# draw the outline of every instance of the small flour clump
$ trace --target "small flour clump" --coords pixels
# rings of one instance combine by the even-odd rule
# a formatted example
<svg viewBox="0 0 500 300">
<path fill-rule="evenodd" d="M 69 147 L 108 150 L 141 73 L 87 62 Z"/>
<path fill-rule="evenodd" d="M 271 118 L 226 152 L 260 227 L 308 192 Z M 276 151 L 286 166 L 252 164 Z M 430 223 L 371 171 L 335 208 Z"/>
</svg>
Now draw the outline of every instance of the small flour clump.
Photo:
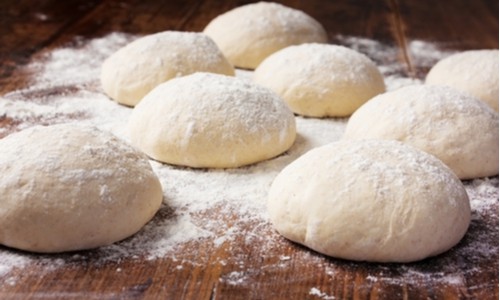
<svg viewBox="0 0 500 300">
<path fill-rule="evenodd" d="M 334 296 L 330 296 L 324 292 L 320 292 L 322 291 L 315 287 L 314 287 L 310 289 L 309 295 L 316 296 L 320 298 L 321 299 L 330 300 L 334 300 L 335 298 Z"/>
</svg>

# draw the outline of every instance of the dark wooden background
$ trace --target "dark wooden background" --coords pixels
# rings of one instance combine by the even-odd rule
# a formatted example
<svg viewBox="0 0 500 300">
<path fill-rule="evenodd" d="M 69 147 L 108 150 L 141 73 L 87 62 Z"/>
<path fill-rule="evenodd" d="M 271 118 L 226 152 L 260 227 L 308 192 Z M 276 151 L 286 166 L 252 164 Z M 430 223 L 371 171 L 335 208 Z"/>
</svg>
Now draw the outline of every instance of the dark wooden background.
<svg viewBox="0 0 500 300">
<path fill-rule="evenodd" d="M 43 276 L 38 275 L 36 266 L 20 275 L 17 285 L 1 285 L 0 299 L 52 298 L 69 299 L 82 298 L 105 299 L 140 299 L 145 298 L 168 299 L 262 299 L 319 298 L 309 294 L 309 287 L 313 284 L 336 299 L 352 298 L 359 299 L 464 299 L 498 299 L 498 256 L 478 267 L 485 271 L 477 273 L 458 286 L 435 285 L 431 282 L 424 282 L 420 285 L 394 285 L 382 282 L 368 284 L 365 279 L 371 264 L 355 264 L 332 260 L 328 262 L 338 270 L 333 279 L 323 273 L 324 269 L 296 267 L 262 273 L 253 285 L 242 287 L 226 284 L 218 279 L 224 274 L 229 274 L 234 266 L 198 266 L 175 273 L 169 272 L 173 262 L 167 259 L 153 262 L 128 260 L 106 266 L 94 266 L 84 263 Z M 0 0 L 0 95 L 26 86 L 26 75 L 21 67 L 38 55 L 74 41 L 74 37 L 91 38 L 99 37 L 115 31 L 136 34 L 146 34 L 166 30 L 201 31 L 210 20 L 219 14 L 250 1 L 220 0 L 175 0 L 169 1 L 135 0 L 120 1 L 110 0 Z M 416 39 L 439 43 L 452 50 L 461 50 L 481 48 L 498 48 L 498 0 L 452 0 L 440 1 L 404 0 L 289 0 L 280 2 L 308 13 L 325 26 L 333 43 L 338 35 L 365 37 L 400 47 L 399 61 L 406 76 L 422 78 L 427 71 L 413 64 L 411 54 L 407 48 L 407 42 Z M 243 249 L 249 260 L 259 264 L 258 249 Z M 291 244 L 284 253 L 292 258 L 297 251 L 308 251 Z M 9 120 L 0 119 L 0 126 L 8 126 Z M 221 252 L 210 255 L 219 256 L 228 254 Z M 117 266 L 124 271 L 116 274 Z M 427 263 L 431 269 L 432 261 Z"/>
</svg>

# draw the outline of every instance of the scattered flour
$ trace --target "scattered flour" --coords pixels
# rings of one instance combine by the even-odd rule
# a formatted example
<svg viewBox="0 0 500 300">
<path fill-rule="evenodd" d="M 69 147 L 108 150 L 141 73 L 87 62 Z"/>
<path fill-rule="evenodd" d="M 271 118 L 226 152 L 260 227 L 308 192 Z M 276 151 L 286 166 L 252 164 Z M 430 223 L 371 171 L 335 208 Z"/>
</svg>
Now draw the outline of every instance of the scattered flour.
<svg viewBox="0 0 500 300">
<path fill-rule="evenodd" d="M 312 289 L 311 287 L 309 294 L 315 296 L 319 297 L 321 299 L 326 299 L 324 300 L 332 299 L 332 300 L 336 298 L 334 296 L 330 296 L 327 294 L 323 292 L 317 288 L 313 287 Z"/>
<path fill-rule="evenodd" d="M 229 266 L 237 270 L 221 276 L 220 281 L 232 285 L 249 285 L 263 272 L 300 265 L 317 266 L 318 270 L 333 278 L 344 271 L 367 272 L 364 283 L 369 285 L 377 281 L 398 285 L 415 285 L 428 280 L 447 285 L 462 285 L 468 275 L 483 271 L 469 266 L 490 264 L 498 270 L 498 229 L 498 178 L 487 178 L 464 182 L 471 200 L 473 220 L 468 233 L 460 244 L 446 254 L 413 264 L 393 265 L 355 263 L 330 259 L 303 248 L 290 255 L 285 251 L 294 246 L 278 235 L 269 224 L 266 209 L 267 193 L 273 179 L 283 167 L 310 149 L 337 140 L 342 136 L 347 119 L 319 119 L 296 117 L 298 137 L 291 149 L 279 157 L 244 168 L 221 170 L 206 169 L 196 170 L 151 162 L 164 188 L 164 202 L 157 216 L 137 234 L 121 242 L 91 251 L 53 255 L 37 255 L 0 247 L 0 285 L 15 285 L 24 267 L 35 265 L 44 272 L 81 263 L 90 264 L 119 263 L 124 260 L 146 259 L 150 260 L 167 259 L 177 263 L 175 270 L 182 271 L 185 265 L 215 264 L 222 267 Z M 102 60 L 135 37 L 126 34 L 114 33 L 104 37 L 88 41 L 80 40 L 70 47 L 57 49 L 37 58 L 23 70 L 33 75 L 28 87 L 5 94 L 0 99 L 0 137 L 39 124 L 53 124 L 67 122 L 89 123 L 127 140 L 125 129 L 131 109 L 117 104 L 103 95 L 99 82 L 99 71 Z M 336 36 L 336 42 L 364 53 L 375 61 L 385 77 L 388 91 L 410 84 L 421 84 L 421 79 L 406 77 L 410 73 L 400 61 L 400 54 L 396 47 L 357 37 Z M 422 74 L 439 59 L 451 53 L 424 41 L 411 41 L 408 46 L 411 62 L 417 74 Z M 258 269 L 248 265 L 248 248 L 264 262 Z M 331 292 L 312 287 L 309 294 L 324 299 L 335 299 Z M 214 257 L 211 253 L 220 249 L 231 254 L 223 259 Z M 251 72 L 238 70 L 237 75 L 250 81 Z M 117 264 L 116 272 L 123 269 Z M 200 244 L 205 245 L 200 253 Z"/>
<path fill-rule="evenodd" d="M 233 271 L 226 276 L 220 279 L 221 282 L 225 282 L 229 284 L 230 285 L 238 285 L 244 283 L 247 278 L 246 277 L 245 272 L 241 272 Z"/>
</svg>

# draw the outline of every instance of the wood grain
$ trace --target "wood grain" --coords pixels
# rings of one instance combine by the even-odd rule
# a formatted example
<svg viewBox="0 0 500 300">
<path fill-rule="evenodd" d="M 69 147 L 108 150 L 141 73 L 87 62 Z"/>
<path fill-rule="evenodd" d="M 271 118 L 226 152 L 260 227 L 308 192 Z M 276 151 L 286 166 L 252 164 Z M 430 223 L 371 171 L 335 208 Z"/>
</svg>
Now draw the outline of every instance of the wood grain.
<svg viewBox="0 0 500 300">
<path fill-rule="evenodd" d="M 187 243 L 176 258 L 170 257 L 154 260 L 128 257 L 104 263 L 99 261 L 99 251 L 56 255 L 66 267 L 48 270 L 42 261 L 54 257 L 20 252 L 0 246 L 0 250 L 18 253 L 41 261 L 11 272 L 10 276 L 16 279 L 16 285 L 0 284 L 0 299 L 282 299 L 395 299 L 498 299 L 498 255 L 470 262 L 460 253 L 460 248 L 474 243 L 478 237 L 470 233 L 457 248 L 446 254 L 409 265 L 357 263 L 325 257 L 274 235 L 278 242 L 275 249 L 265 249 L 258 245 L 250 245 L 240 238 L 216 248 L 197 243 Z M 54 48 L 75 43 L 75 37 L 86 39 L 101 37 L 112 32 L 145 34 L 166 30 L 200 31 L 212 18 L 232 8 L 250 2 L 231 0 L 218 1 L 202 0 L 171 1 L 131 0 L 124 1 L 104 0 L 33 1 L 25 0 L 5 0 L 0 2 L 0 95 L 25 87 L 30 83 L 23 65 Z M 397 60 L 406 76 L 423 78 L 428 69 L 417 66 L 408 45 L 413 40 L 431 41 L 453 50 L 498 47 L 498 1 L 473 1 L 461 0 L 439 1 L 315 0 L 308 1 L 290 0 L 280 2 L 307 12 L 326 27 L 331 43 L 340 42 L 345 35 L 377 40 L 398 49 Z M 463 269 L 460 284 L 449 284 L 440 279 L 443 267 L 457 260 Z M 498 219 L 473 223 L 472 233 L 489 231 L 488 242 L 498 244 L 498 232 L 490 232 L 492 227 L 498 228 Z M 403 276 L 404 270 L 410 267 L 430 276 L 411 280 Z M 0 127 L 15 131 L 16 124 L 0 112 Z M 231 277 L 234 272 L 243 274 L 245 281 L 236 284 Z M 324 296 L 311 294 L 311 287 L 316 287 Z M 179 268 L 179 258 L 192 262 Z M 225 216 L 228 223 L 235 222 L 235 216 Z M 479 268 L 480 272 L 473 272 L 470 268 Z M 267 234 L 271 229 L 265 229 L 262 234 Z M 226 258 L 225 264 L 217 263 Z M 241 260 L 246 267 L 241 269 Z"/>
</svg>

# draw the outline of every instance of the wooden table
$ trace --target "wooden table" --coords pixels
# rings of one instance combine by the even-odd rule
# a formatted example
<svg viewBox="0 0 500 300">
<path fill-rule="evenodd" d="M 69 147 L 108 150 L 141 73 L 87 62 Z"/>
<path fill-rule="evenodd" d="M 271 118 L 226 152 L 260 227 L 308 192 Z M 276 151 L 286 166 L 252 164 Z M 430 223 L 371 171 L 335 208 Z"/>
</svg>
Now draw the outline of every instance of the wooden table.
<svg viewBox="0 0 500 300">
<path fill-rule="evenodd" d="M 498 253 L 476 259 L 467 258 L 461 248 L 471 245 L 478 239 L 498 247 L 498 216 L 498 202 L 487 220 L 476 221 L 463 242 L 449 253 L 413 264 L 375 264 L 344 261 L 325 257 L 282 239 L 277 239 L 276 248 L 263 250 L 259 243 L 249 244 L 241 238 L 217 248 L 191 243 L 184 248 L 198 248 L 199 252 L 179 250 L 175 259 L 170 256 L 151 260 L 140 257 L 124 257 L 98 264 L 99 251 L 57 255 L 34 255 L 0 247 L 0 252 L 9 252 L 32 258 L 28 265 L 11 270 L 7 276 L 0 276 L 0 299 L 84 299 L 343 299 L 498 299 Z M 249 1 L 182 0 L 166 1 L 140 0 L 115 1 L 111 0 L 40 0 L 1 0 L 0 5 L 0 96 L 28 86 L 28 75 L 23 67 L 34 59 L 59 47 L 75 44 L 75 37 L 84 40 L 105 36 L 113 31 L 140 35 L 166 30 L 200 31 L 214 16 Z M 411 41 L 419 40 L 437 43 L 448 50 L 463 50 L 481 48 L 498 48 L 498 1 L 490 0 L 405 1 L 389 0 L 338 0 L 279 1 L 307 12 L 325 26 L 332 44 L 350 36 L 380 41 L 397 49 L 397 62 L 402 73 L 410 78 L 423 78 L 430 67 L 416 64 L 408 47 Z M 6 128 L 7 133 L 17 131 L 20 125 L 0 112 L 0 128 Z M 446 279 L 446 267 L 451 264 L 461 270 L 461 275 Z M 63 262 L 62 267 L 49 268 L 47 262 Z M 226 216 L 228 224 L 236 221 L 230 216 Z M 498 176 L 492 180 L 498 184 Z M 263 233 L 272 231 L 268 227 Z M 190 264 L 179 264 L 189 260 Z"/>
</svg>

